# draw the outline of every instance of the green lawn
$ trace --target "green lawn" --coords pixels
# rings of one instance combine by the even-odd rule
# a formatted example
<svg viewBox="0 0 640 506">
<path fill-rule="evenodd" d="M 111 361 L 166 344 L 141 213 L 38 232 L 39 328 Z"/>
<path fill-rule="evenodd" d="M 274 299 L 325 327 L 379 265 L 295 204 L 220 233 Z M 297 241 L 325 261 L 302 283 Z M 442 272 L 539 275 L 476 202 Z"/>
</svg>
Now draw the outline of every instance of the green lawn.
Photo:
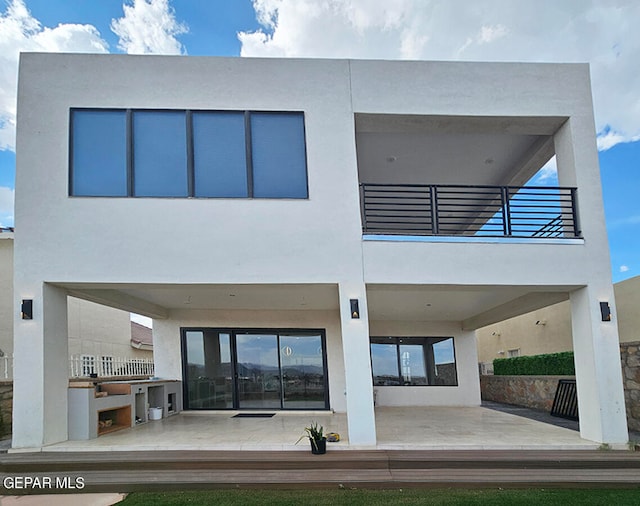
<svg viewBox="0 0 640 506">
<path fill-rule="evenodd" d="M 636 505 L 640 504 L 640 488 L 607 490 L 599 489 L 497 489 L 466 490 L 462 489 L 433 490 L 425 489 L 385 490 L 345 489 L 317 490 L 222 490 L 155 493 L 132 493 L 120 504 L 126 506 L 142 506 L 213 505 L 217 506 L 284 505 L 298 506 L 329 505 L 369 506 L 416 505 L 471 505 L 513 506 L 524 505 L 567 506 Z"/>
</svg>

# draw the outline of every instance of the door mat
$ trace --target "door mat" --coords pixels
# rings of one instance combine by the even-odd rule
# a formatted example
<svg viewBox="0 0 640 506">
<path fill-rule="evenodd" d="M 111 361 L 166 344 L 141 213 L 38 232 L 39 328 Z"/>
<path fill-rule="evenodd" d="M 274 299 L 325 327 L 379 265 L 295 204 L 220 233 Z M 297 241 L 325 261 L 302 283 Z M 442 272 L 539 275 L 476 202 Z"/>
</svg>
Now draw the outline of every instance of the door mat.
<svg viewBox="0 0 640 506">
<path fill-rule="evenodd" d="M 235 415 L 231 418 L 270 418 L 276 415 L 274 414 L 276 413 L 239 413 Z"/>
</svg>

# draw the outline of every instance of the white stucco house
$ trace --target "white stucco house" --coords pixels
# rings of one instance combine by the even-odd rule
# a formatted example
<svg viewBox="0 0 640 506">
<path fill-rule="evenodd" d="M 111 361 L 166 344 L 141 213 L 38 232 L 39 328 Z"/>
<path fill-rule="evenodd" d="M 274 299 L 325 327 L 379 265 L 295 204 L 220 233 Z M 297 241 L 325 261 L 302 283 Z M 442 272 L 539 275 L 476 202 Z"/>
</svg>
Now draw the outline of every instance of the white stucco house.
<svg viewBox="0 0 640 506">
<path fill-rule="evenodd" d="M 375 406 L 471 406 L 480 404 L 475 329 L 563 300 L 571 300 L 582 438 L 601 442 L 626 443 L 627 435 L 616 325 L 600 313 L 615 310 L 599 177 L 588 65 L 576 64 L 465 63 L 43 54 L 21 55 L 18 100 L 14 317 L 16 363 L 13 447 L 35 447 L 68 439 L 67 419 L 57 415 L 66 403 L 67 294 L 154 318 L 156 376 L 182 381 L 184 409 L 334 410 L 347 413 L 349 443 L 362 446 L 376 444 Z M 555 154 L 561 188 L 520 188 Z M 21 301 L 32 301 L 32 319 L 21 319 Z"/>
</svg>

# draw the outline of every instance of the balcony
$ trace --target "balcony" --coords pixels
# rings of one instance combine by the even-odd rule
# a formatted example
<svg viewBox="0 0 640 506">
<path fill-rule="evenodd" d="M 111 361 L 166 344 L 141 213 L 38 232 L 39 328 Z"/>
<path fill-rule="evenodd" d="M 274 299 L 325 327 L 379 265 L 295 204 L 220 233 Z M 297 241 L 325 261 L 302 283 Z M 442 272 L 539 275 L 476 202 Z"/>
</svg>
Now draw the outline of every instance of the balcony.
<svg viewBox="0 0 640 506">
<path fill-rule="evenodd" d="M 456 185 L 397 184 L 361 183 L 360 188 L 363 234 L 370 235 L 435 236 L 473 238 L 566 239 L 582 238 L 576 208 L 576 189 L 571 187 Z"/>
</svg>

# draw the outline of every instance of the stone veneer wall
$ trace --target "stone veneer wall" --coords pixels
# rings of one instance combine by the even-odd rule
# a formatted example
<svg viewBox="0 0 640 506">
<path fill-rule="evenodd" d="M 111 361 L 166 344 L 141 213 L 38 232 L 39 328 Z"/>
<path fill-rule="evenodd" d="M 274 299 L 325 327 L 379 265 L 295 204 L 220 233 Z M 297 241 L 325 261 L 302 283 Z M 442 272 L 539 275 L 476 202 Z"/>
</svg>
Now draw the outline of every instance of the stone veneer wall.
<svg viewBox="0 0 640 506">
<path fill-rule="evenodd" d="M 575 379 L 575 376 L 504 376 L 484 375 L 480 377 L 482 399 L 486 400 L 532 408 L 547 411 L 551 410 L 559 379 Z"/>
<path fill-rule="evenodd" d="M 635 431 L 640 431 L 640 341 L 620 343 L 620 348 L 624 386 L 627 420 L 629 429 Z"/>
<path fill-rule="evenodd" d="M 13 384 L 12 386 L 12 381 L 0 381 L 0 439 L 3 439 L 11 434 L 12 420 Z"/>
<path fill-rule="evenodd" d="M 504 376 L 482 375 L 480 378 L 482 399 L 492 401 L 550 411 L 559 379 L 573 379 L 573 376 Z M 620 350 L 628 428 L 633 431 L 640 431 L 640 341 L 620 343 Z"/>
</svg>

